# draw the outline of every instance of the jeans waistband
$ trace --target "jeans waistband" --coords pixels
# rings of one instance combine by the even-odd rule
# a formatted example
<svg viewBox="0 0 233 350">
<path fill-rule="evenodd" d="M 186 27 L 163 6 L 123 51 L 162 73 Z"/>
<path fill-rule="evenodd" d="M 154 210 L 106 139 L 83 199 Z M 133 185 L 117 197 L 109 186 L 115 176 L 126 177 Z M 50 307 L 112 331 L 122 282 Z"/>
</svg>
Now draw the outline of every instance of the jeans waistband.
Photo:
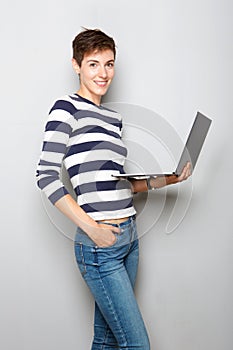
<svg viewBox="0 0 233 350">
<path fill-rule="evenodd" d="M 75 238 L 75 242 L 78 242 L 88 246 L 94 246 L 96 245 L 83 230 L 78 227 L 77 226 L 77 230 Z M 121 230 L 121 233 L 125 231 L 126 232 L 128 228 L 129 230 L 131 225 L 135 225 L 136 214 L 132 216 L 128 217 L 129 218 L 125 221 L 119 224 L 106 223 L 106 224 L 117 227 Z"/>
<path fill-rule="evenodd" d="M 130 224 L 132 222 L 136 220 L 136 215 L 131 215 L 133 216 L 128 217 L 128 219 L 123 222 L 119 224 L 107 222 L 102 222 L 100 223 L 107 224 L 113 226 L 118 227 L 120 228 Z"/>
</svg>

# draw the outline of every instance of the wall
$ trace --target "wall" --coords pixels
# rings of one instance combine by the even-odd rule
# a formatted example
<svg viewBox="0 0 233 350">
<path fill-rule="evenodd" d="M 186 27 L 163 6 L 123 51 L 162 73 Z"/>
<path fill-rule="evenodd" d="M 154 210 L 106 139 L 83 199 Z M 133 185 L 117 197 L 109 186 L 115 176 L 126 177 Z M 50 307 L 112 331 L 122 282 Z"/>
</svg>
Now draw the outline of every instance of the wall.
<svg viewBox="0 0 233 350">
<path fill-rule="evenodd" d="M 1 348 L 5 350 L 40 350 L 89 349 L 92 335 L 92 319 L 93 301 L 80 276 L 74 260 L 72 241 L 54 225 L 54 220 L 67 231 L 74 229 L 59 215 L 53 220 L 48 216 L 39 193 L 36 189 L 34 175 L 39 154 L 46 115 L 54 99 L 62 95 L 77 90 L 77 81 L 71 67 L 71 41 L 82 26 L 102 28 L 115 38 L 118 46 L 117 75 L 105 101 L 138 107 L 156 114 L 155 123 L 161 117 L 179 138 L 184 141 L 197 109 L 213 118 L 213 123 L 193 177 L 187 183 L 151 194 L 149 200 L 145 195 L 135 198 L 138 206 L 150 200 L 149 205 L 144 211 L 147 218 L 151 218 L 156 213 L 156 222 L 140 240 L 141 258 L 136 294 L 150 334 L 152 349 L 167 350 L 230 350 L 233 339 L 232 332 L 233 256 L 231 199 L 233 194 L 231 182 L 232 164 L 232 144 L 231 139 L 233 103 L 232 95 L 233 75 L 232 21 L 233 5 L 230 1 L 146 0 L 142 2 L 126 1 L 109 2 L 104 0 L 79 2 L 75 1 L 49 1 L 31 2 L 23 0 L 6 4 L 1 10 L 1 105 L 2 119 L 1 148 L 2 152 L 1 179 L 1 269 Z M 168 232 L 167 228 L 168 220 L 179 196 L 179 205 L 176 214 L 182 220 Z"/>
</svg>

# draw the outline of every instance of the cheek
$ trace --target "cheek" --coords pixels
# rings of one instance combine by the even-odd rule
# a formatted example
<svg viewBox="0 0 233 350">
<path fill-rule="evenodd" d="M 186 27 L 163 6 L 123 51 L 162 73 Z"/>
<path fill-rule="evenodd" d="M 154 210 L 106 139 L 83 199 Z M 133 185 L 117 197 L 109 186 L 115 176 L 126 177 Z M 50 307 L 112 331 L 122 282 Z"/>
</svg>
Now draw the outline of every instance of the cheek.
<svg viewBox="0 0 233 350">
<path fill-rule="evenodd" d="M 112 79 L 114 78 L 115 72 L 114 70 L 113 70 L 109 72 L 109 78 Z"/>
<path fill-rule="evenodd" d="M 82 74 L 80 74 L 80 79 L 83 83 L 84 82 L 88 83 L 89 80 L 93 80 L 91 79 L 95 76 L 89 72 L 88 73 Z"/>
</svg>

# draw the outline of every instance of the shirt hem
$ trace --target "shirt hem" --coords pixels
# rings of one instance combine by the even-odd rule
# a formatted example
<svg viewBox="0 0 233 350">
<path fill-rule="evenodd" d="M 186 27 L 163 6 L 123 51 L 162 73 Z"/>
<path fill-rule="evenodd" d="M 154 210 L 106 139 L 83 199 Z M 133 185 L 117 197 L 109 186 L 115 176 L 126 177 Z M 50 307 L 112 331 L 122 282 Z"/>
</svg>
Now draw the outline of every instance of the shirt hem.
<svg viewBox="0 0 233 350">
<path fill-rule="evenodd" d="M 116 211 L 109 213 L 104 213 L 100 212 L 96 213 L 87 213 L 90 217 L 96 221 L 101 220 L 106 220 L 119 219 L 136 215 L 136 211 L 134 207 L 127 211 L 123 210 L 119 211 L 119 213 L 116 213 Z"/>
</svg>

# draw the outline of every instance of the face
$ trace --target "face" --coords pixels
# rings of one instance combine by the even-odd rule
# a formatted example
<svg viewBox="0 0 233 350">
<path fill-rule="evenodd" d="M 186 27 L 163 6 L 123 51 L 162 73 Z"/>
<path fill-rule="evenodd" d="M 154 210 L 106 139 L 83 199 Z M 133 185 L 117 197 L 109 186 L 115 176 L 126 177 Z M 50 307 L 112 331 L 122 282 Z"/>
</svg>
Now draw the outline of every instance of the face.
<svg viewBox="0 0 233 350">
<path fill-rule="evenodd" d="M 107 91 L 111 83 L 114 76 L 114 55 L 111 50 L 107 49 L 102 51 L 96 51 L 90 54 L 86 54 L 84 57 L 80 67 L 73 58 L 73 66 L 75 70 L 80 77 L 80 88 L 78 92 L 81 96 L 90 100 L 96 104 L 99 105 L 102 97 Z"/>
</svg>

